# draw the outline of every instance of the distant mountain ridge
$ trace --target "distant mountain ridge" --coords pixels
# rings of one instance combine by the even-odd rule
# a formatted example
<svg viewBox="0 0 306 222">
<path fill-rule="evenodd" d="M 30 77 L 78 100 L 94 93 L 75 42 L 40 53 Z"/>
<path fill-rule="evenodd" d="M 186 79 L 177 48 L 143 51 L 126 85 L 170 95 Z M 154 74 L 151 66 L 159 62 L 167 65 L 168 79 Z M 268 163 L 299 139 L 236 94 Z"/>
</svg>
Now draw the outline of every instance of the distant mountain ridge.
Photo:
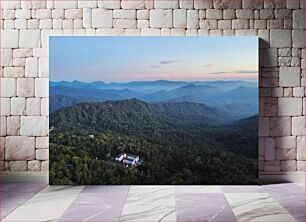
<svg viewBox="0 0 306 222">
<path fill-rule="evenodd" d="M 77 104 L 81 102 L 95 102 L 112 101 L 130 99 L 135 98 L 150 103 L 181 102 L 203 103 L 211 107 L 217 107 L 224 106 L 230 108 L 231 112 L 237 114 L 237 116 L 244 117 L 256 114 L 258 107 L 258 87 L 252 87 L 255 83 L 239 81 L 215 81 L 211 82 L 207 81 L 199 82 L 170 81 L 166 80 L 159 80 L 157 81 L 142 81 L 126 83 L 105 83 L 100 81 L 96 81 L 91 83 L 86 83 L 78 81 L 68 82 L 64 81 L 60 82 L 50 82 L 50 112 L 53 112 L 61 108 Z M 141 89 L 139 92 L 132 89 Z M 228 85 L 224 89 L 223 85 Z M 115 87 L 110 90 L 110 86 Z M 168 90 L 160 89 L 164 87 Z M 228 115 L 229 111 L 224 113 Z M 209 85 L 202 85 L 205 83 Z"/>
<path fill-rule="evenodd" d="M 92 132 L 106 132 L 107 130 L 125 133 L 128 132 L 139 132 L 143 130 L 147 132 L 153 132 L 157 130 L 168 132 L 171 131 L 172 125 L 181 126 L 182 130 L 187 130 L 191 125 L 193 129 L 206 127 L 207 128 L 223 124 L 227 124 L 231 122 L 228 116 L 224 116 L 222 112 L 216 108 L 212 108 L 204 104 L 185 102 L 179 102 L 151 104 L 135 99 L 127 99 L 129 100 L 83 103 L 72 106 L 63 108 L 50 114 L 50 126 L 54 128 L 55 131 L 64 132 L 73 132 L 80 133 L 79 130 L 89 130 Z"/>
<path fill-rule="evenodd" d="M 141 92 L 150 93 L 162 90 L 169 90 L 180 87 L 192 84 L 195 85 L 202 85 L 220 87 L 227 90 L 236 88 L 240 86 L 251 87 L 257 87 L 257 82 L 237 81 L 221 81 L 223 80 L 217 81 L 175 81 L 165 80 L 143 81 L 121 82 L 113 82 L 107 83 L 102 81 L 84 82 L 73 80 L 75 81 L 60 81 L 58 82 L 50 81 L 50 87 L 59 86 L 65 86 L 77 88 L 85 88 L 108 89 L 118 89 L 116 90 L 124 89 L 128 89 Z"/>
</svg>

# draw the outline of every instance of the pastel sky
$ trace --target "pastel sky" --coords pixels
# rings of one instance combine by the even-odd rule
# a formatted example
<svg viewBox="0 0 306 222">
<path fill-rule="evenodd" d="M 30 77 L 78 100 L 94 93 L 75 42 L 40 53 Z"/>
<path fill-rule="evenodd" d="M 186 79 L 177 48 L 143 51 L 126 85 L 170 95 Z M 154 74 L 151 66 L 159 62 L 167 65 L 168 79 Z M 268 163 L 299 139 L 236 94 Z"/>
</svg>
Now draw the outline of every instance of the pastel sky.
<svg viewBox="0 0 306 222">
<path fill-rule="evenodd" d="M 50 79 L 53 81 L 65 81 L 77 80 L 87 82 L 100 80 L 107 82 L 119 82 L 162 79 L 167 80 L 183 80 L 187 81 L 202 80 L 235 80 L 258 81 L 258 37 L 101 37 L 81 37 L 55 36 L 50 38 Z"/>
</svg>

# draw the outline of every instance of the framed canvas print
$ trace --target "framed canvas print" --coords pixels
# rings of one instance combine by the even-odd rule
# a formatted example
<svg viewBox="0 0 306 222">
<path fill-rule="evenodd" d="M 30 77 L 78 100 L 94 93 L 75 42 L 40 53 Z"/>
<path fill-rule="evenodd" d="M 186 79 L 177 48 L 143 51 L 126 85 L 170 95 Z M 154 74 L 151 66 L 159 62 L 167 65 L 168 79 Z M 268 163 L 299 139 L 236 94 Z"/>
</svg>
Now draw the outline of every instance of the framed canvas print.
<svg viewBox="0 0 306 222">
<path fill-rule="evenodd" d="M 97 184 L 118 185 L 122 184 L 165 185 L 257 184 L 258 170 L 258 37 L 77 37 L 50 37 L 50 96 L 49 101 L 50 117 L 50 184 Z"/>
</svg>

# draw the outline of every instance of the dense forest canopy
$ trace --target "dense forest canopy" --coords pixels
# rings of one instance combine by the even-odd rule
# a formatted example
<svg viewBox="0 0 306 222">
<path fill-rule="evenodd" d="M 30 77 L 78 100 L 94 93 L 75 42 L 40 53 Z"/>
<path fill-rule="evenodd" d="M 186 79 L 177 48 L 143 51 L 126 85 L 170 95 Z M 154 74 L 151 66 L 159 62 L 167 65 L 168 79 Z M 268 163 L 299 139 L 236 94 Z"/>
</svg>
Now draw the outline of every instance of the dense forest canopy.
<svg viewBox="0 0 306 222">
<path fill-rule="evenodd" d="M 201 103 L 189 102 L 166 102 L 150 104 L 138 99 L 128 99 L 117 101 L 95 102 L 81 103 L 62 108 L 50 114 L 50 126 L 52 130 L 50 134 L 50 184 L 57 184 L 243 184 L 252 184 L 257 182 L 257 137 L 258 123 L 256 115 L 238 120 L 224 114 L 224 110 Z M 142 165 L 135 167 L 127 167 L 114 161 L 115 157 L 124 152 L 139 155 L 144 161 Z"/>
</svg>

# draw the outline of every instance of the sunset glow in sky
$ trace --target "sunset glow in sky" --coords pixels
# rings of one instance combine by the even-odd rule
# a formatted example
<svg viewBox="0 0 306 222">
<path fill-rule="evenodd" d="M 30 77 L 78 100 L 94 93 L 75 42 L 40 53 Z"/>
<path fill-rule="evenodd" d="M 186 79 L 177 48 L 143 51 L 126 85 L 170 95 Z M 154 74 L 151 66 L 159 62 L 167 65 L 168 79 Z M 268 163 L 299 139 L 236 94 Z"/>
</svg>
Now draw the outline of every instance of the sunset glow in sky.
<svg viewBox="0 0 306 222">
<path fill-rule="evenodd" d="M 258 81 L 258 37 L 101 37 L 79 37 L 55 36 L 50 38 L 50 80 L 55 81 L 60 81 L 65 80 L 69 81 L 76 80 L 87 82 L 95 81 L 99 80 L 107 82 L 119 82 L 149 80 L 184 80 L 188 81 L 201 80 L 235 80 Z"/>
</svg>

